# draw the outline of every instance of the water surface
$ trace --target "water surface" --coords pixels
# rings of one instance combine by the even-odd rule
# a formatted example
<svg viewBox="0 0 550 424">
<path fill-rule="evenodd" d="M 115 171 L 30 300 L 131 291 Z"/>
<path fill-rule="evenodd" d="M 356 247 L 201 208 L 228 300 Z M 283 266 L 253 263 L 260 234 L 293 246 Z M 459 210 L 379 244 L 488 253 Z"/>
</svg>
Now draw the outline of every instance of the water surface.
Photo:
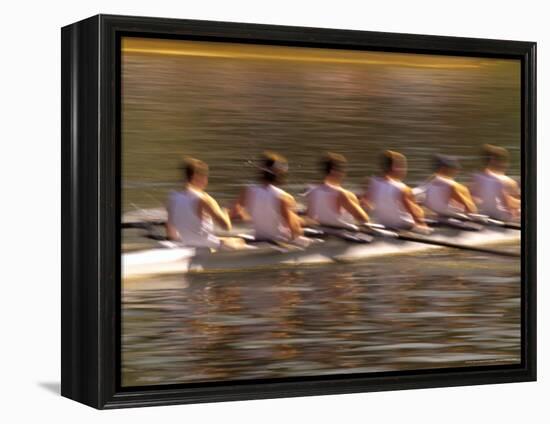
<svg viewBox="0 0 550 424">
<path fill-rule="evenodd" d="M 122 373 L 124 385 L 140 385 L 372 372 L 448 367 L 518 363 L 520 359 L 520 285 L 518 263 L 507 258 L 447 251 L 433 251 L 422 255 L 399 256 L 351 265 L 336 265 L 281 269 L 268 272 L 239 272 L 156 278 L 152 280 L 126 284 L 123 294 L 123 338 Z"/>
</svg>

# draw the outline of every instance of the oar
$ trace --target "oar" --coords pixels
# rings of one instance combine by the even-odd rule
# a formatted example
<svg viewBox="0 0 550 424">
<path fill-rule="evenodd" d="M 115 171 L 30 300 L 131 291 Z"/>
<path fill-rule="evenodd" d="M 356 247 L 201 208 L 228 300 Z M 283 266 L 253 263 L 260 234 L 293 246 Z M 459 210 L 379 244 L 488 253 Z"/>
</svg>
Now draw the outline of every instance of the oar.
<svg viewBox="0 0 550 424">
<path fill-rule="evenodd" d="M 521 224 L 496 220 L 489 218 L 488 221 L 490 224 L 504 228 L 517 230 L 521 230 Z"/>
<path fill-rule="evenodd" d="M 398 233 L 396 233 L 398 238 L 402 240 L 433 245 L 445 247 L 486 253 L 504 256 L 515 257 L 520 257 L 520 253 L 504 251 L 496 249 L 475 246 L 465 245 L 463 244 L 433 239 L 401 232 Z"/>
<path fill-rule="evenodd" d="M 224 237 L 239 238 L 243 240 L 248 244 L 267 243 L 281 244 L 280 242 L 266 239 L 257 239 L 254 235 L 243 233 L 228 233 L 214 234 L 218 237 Z M 314 239 L 321 239 L 327 236 L 328 234 L 318 229 L 307 227 L 303 229 L 304 237 Z M 167 236 L 150 231 L 142 236 L 146 238 L 157 241 L 170 241 Z M 350 241 L 360 243 L 366 243 L 369 238 L 373 237 L 366 234 L 359 234 L 358 236 L 348 235 L 347 241 Z M 151 228 L 140 226 L 138 227 L 133 227 L 142 229 L 151 230 Z M 344 235 L 341 237 L 345 239 Z"/>
<path fill-rule="evenodd" d="M 417 235 L 406 231 L 396 231 L 385 229 L 380 229 L 378 224 L 374 227 L 367 223 L 362 225 L 365 228 L 367 228 L 375 234 L 384 237 L 396 238 L 401 240 L 438 246 L 479 252 L 512 257 L 520 257 L 519 253 L 477 246 L 473 246 L 430 238 L 429 237 Z"/>
<path fill-rule="evenodd" d="M 121 228 L 124 229 L 147 229 L 153 226 L 161 226 L 165 225 L 165 221 L 163 220 L 152 220 L 150 221 L 144 221 L 126 222 L 122 222 L 121 224 Z"/>
<path fill-rule="evenodd" d="M 490 225 L 508 229 L 521 230 L 521 224 L 513 222 L 510 222 L 494 219 L 486 215 L 476 214 L 471 214 L 467 215 L 465 214 L 459 213 L 450 215 L 446 218 L 456 219 L 465 222 L 471 222 L 480 224 L 485 225 L 489 224 Z"/>
</svg>

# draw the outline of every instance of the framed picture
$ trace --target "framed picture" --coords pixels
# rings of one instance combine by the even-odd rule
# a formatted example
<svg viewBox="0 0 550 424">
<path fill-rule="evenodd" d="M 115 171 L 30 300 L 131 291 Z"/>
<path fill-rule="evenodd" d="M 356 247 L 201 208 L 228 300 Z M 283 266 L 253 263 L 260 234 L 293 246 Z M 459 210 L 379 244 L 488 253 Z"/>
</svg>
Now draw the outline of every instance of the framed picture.
<svg viewBox="0 0 550 424">
<path fill-rule="evenodd" d="M 527 381 L 536 380 L 536 121 L 535 42 L 526 42 L 183 20 L 99 15 L 62 28 L 62 395 L 97 408 L 110 408 Z"/>
</svg>

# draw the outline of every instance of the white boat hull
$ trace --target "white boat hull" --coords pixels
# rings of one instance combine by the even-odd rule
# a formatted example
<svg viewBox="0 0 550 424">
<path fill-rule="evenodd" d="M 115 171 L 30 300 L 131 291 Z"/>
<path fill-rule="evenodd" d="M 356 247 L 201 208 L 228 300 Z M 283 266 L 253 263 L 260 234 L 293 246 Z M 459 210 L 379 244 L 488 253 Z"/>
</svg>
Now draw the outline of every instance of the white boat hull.
<svg viewBox="0 0 550 424">
<path fill-rule="evenodd" d="M 314 244 L 305 249 L 296 248 L 282 249 L 267 244 L 244 250 L 212 252 L 198 249 L 184 247 L 168 248 L 164 247 L 122 254 L 122 277 L 124 281 L 164 274 L 180 274 L 192 272 L 211 272 L 261 268 L 269 267 L 356 261 L 376 257 L 397 254 L 407 254 L 440 248 L 439 246 L 387 238 L 377 238 L 370 244 L 357 244 L 334 238 L 329 238 L 323 242 Z M 471 232 L 445 228 L 430 235 L 430 239 L 453 242 L 473 246 L 520 241 L 520 231 L 497 228 L 489 228 L 476 232 Z"/>
</svg>

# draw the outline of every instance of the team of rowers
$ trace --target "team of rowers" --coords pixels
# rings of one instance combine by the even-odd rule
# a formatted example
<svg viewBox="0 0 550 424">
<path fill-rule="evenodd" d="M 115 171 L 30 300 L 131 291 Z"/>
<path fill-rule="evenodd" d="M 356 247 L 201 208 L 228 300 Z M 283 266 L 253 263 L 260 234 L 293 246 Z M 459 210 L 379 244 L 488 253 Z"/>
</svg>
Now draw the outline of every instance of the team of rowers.
<svg viewBox="0 0 550 424">
<path fill-rule="evenodd" d="M 186 182 L 183 190 L 170 193 L 167 206 L 168 216 L 166 227 L 168 238 L 188 246 L 215 248 L 241 248 L 246 243 L 240 238 L 215 236 L 214 225 L 228 231 L 232 228 L 231 219 L 238 219 L 250 222 L 256 239 L 272 241 L 302 241 L 303 227 L 314 225 L 348 228 L 355 223 L 361 224 L 371 221 L 395 229 L 405 229 L 422 232 L 430 231 L 425 220 L 427 216 L 449 217 L 458 214 L 482 214 L 498 220 L 512 221 L 520 218 L 520 191 L 517 183 L 506 175 L 509 158 L 508 151 L 501 147 L 486 144 L 483 148 L 484 169 L 474 175 L 468 187 L 454 180 L 460 169 L 460 163 L 455 157 L 436 155 L 435 172 L 422 186 L 412 189 L 403 182 L 407 172 L 407 160 L 403 154 L 393 151 L 385 151 L 382 156 L 381 175 L 371 179 L 366 190 L 358 196 L 342 186 L 346 171 L 347 160 L 341 154 L 327 153 L 322 160 L 323 181 L 309 190 L 305 195 L 307 209 L 301 217 L 297 211 L 297 204 L 294 197 L 281 188 L 288 174 L 288 161 L 282 156 L 272 152 L 264 152 L 260 161 L 258 183 L 244 188 L 231 210 L 221 208 L 215 199 L 205 191 L 208 183 L 208 165 L 199 159 L 187 158 L 183 166 Z"/>
</svg>

